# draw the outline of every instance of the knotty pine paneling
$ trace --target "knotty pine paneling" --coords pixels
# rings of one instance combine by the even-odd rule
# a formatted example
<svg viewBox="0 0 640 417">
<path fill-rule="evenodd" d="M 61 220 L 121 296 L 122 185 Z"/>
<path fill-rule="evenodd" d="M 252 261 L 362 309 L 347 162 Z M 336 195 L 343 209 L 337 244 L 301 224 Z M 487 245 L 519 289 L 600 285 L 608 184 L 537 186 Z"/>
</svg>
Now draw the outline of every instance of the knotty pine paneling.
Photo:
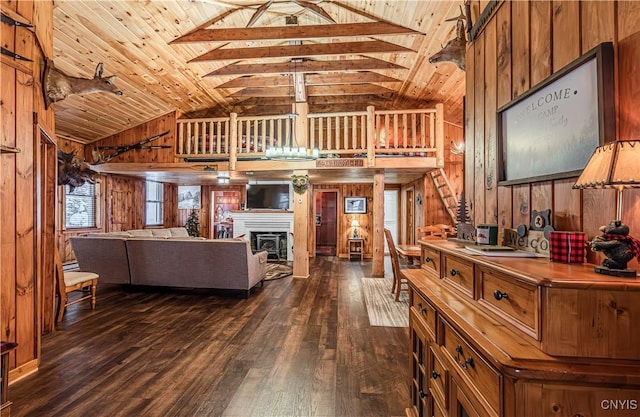
<svg viewBox="0 0 640 417">
<path fill-rule="evenodd" d="M 497 159 L 497 119 L 495 115 L 497 110 L 497 89 L 494 87 L 498 84 L 497 71 L 497 49 L 496 18 L 488 23 L 484 33 L 484 60 L 485 64 L 484 119 L 485 139 L 484 143 L 485 185 L 484 223 L 497 224 L 498 219 L 497 198 L 497 184 L 498 180 Z M 494 86 L 489 88 L 486 86 Z"/>
<path fill-rule="evenodd" d="M 474 191 L 474 199 L 470 200 L 476 209 L 470 212 L 475 224 L 480 224 L 485 222 L 484 215 L 484 210 L 486 202 L 485 197 L 485 142 L 484 138 L 485 116 L 485 65 L 484 36 L 477 38 L 475 45 L 475 65 L 474 69 L 476 74 L 474 81 L 474 107 L 473 111 L 474 117 L 474 164 L 473 164 L 475 176 Z"/>
<path fill-rule="evenodd" d="M 547 1 L 535 1 L 530 4 L 530 27 L 535 29 L 531 30 L 530 37 L 530 53 L 531 61 L 537 65 L 531 65 L 530 72 L 530 85 L 533 86 L 545 79 L 551 74 L 551 33 L 550 29 L 551 25 L 551 3 Z"/>
<path fill-rule="evenodd" d="M 552 42 L 553 60 L 553 73 L 557 72 L 565 66 L 580 56 L 580 3 L 572 0 L 554 0 L 552 7 L 552 24 L 555 29 L 552 33 L 553 38 Z M 532 62 L 532 67 L 536 66 L 536 62 Z M 531 29 L 539 30 L 532 27 Z"/>
<path fill-rule="evenodd" d="M 473 219 L 473 204 L 475 200 L 475 119 L 474 115 L 475 107 L 475 76 L 474 72 L 467 69 L 466 74 L 466 89 L 464 118 L 465 122 L 465 129 L 464 134 L 465 142 L 464 175 L 464 191 L 469 210 L 470 218 Z M 472 44 L 467 47 L 466 56 L 466 68 L 475 68 L 475 46 Z"/>
<path fill-rule="evenodd" d="M 618 139 L 635 139 L 640 137 L 640 119 L 636 110 L 640 105 L 640 82 L 637 76 L 640 66 L 640 32 L 636 24 L 640 16 L 640 2 L 628 1 L 622 2 L 574 1 L 530 2 L 504 2 L 489 20 L 488 26 L 468 48 L 466 77 L 467 83 L 467 96 L 465 114 L 467 152 L 465 156 L 465 167 L 474 167 L 474 171 L 465 171 L 465 189 L 468 195 L 475 195 L 473 211 L 487 212 L 486 205 L 495 204 L 488 199 L 494 199 L 498 209 L 498 223 L 504 227 L 529 224 L 531 210 L 552 209 L 552 223 L 557 230 L 584 230 L 591 239 L 600 226 L 612 219 L 616 193 L 612 190 L 572 190 L 576 178 L 500 187 L 496 197 L 487 195 L 487 201 L 479 208 L 477 193 L 485 193 L 486 176 L 478 167 L 478 147 L 489 149 L 495 139 L 488 133 L 486 124 L 495 114 L 486 115 L 488 102 L 497 91 L 498 107 L 519 96 L 601 42 L 613 41 L 616 51 L 616 102 Z M 623 218 L 636 236 L 640 235 L 640 190 L 627 190 L 624 195 Z M 488 46 L 490 42 L 496 42 L 496 63 L 499 76 L 495 81 L 487 70 L 493 67 L 486 62 L 491 59 Z M 502 67 L 511 71 L 511 97 L 503 93 L 505 82 L 500 73 Z M 503 53 L 505 40 L 510 38 L 511 46 L 510 53 Z M 495 40 L 490 28 L 493 20 L 497 23 Z M 470 97 L 478 93 L 480 85 L 484 85 L 483 97 Z M 482 214 L 473 213 L 474 219 L 482 218 Z M 477 49 L 482 48 L 485 54 L 478 54 Z"/>
<path fill-rule="evenodd" d="M 37 370 L 40 353 L 40 334 L 49 330 L 43 323 L 51 322 L 51 310 L 42 304 L 43 297 L 38 291 L 38 285 L 49 288 L 53 278 L 52 270 L 44 270 L 43 266 L 52 266 L 53 252 L 51 247 L 44 248 L 41 242 L 53 246 L 53 239 L 47 239 L 43 227 L 48 229 L 53 219 L 41 217 L 44 208 L 54 208 L 54 201 L 39 201 L 36 196 L 46 196 L 50 198 L 56 194 L 44 192 L 41 188 L 50 185 L 43 176 L 46 169 L 44 162 L 50 154 L 40 155 L 40 138 L 34 130 L 36 121 L 52 131 L 53 110 L 45 111 L 38 78 L 33 76 L 40 73 L 42 50 L 52 51 L 52 40 L 40 32 L 39 47 L 34 32 L 23 28 L 2 24 L 0 28 L 3 46 L 33 60 L 31 63 L 15 61 L 3 58 L 0 68 L 0 113 L 2 120 L 0 127 L 0 144 L 20 148 L 20 153 L 3 153 L 0 168 L 1 187 L 0 194 L 0 338 L 5 341 L 17 342 L 19 346 L 9 357 L 10 376 L 11 380 Z M 51 26 L 53 2 L 13 1 L 2 1 L 2 10 L 10 10 L 31 23 L 37 14 L 39 22 Z"/>
<path fill-rule="evenodd" d="M 158 139 L 148 143 L 148 145 L 158 146 L 163 145 L 170 147 L 166 149 L 159 149 L 151 150 L 147 149 L 131 150 L 124 153 L 112 159 L 110 162 L 115 163 L 120 162 L 143 163 L 150 163 L 177 162 L 174 156 L 175 152 L 172 146 L 176 143 L 175 139 L 176 131 L 176 120 L 177 116 L 175 112 L 170 113 L 129 129 L 90 144 L 85 146 L 85 158 L 89 161 L 93 160 L 92 153 L 93 147 L 110 146 L 125 146 L 132 145 L 149 138 L 169 130 L 167 135 L 163 136 Z M 113 153 L 117 150 L 111 149 L 106 149 L 101 151 L 105 156 Z"/>
</svg>

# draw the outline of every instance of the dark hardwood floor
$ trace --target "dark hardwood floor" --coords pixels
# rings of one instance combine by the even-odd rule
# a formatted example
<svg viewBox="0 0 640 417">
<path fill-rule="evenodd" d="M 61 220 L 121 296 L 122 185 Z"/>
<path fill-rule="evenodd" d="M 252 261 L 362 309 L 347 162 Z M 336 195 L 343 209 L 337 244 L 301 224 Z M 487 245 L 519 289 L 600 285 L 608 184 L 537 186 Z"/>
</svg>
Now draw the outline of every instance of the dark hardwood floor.
<svg viewBox="0 0 640 417">
<path fill-rule="evenodd" d="M 12 406 L 12 417 L 159 416 L 402 416 L 410 403 L 408 381 L 408 328 L 370 327 L 364 302 L 360 278 L 370 276 L 371 262 L 351 262 L 333 257 L 318 257 L 311 260 L 311 277 L 307 279 L 286 278 L 267 282 L 247 299 L 208 292 L 122 290 L 119 286 L 99 285 L 97 309 L 91 312 L 86 302 L 70 306 L 55 332 L 43 337 L 41 366 L 38 372 L 12 384 L 8 391 Z"/>
</svg>

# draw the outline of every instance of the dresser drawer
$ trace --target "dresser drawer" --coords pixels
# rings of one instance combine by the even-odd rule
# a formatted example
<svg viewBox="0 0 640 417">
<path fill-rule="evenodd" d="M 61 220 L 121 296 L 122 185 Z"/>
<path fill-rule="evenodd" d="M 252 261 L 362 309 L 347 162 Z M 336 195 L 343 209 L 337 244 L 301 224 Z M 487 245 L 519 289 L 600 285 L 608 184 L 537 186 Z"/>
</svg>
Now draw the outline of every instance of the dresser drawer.
<svg viewBox="0 0 640 417">
<path fill-rule="evenodd" d="M 504 318 L 509 322 L 533 338 L 539 341 L 539 292 L 537 286 L 518 281 L 507 275 L 481 267 L 479 270 L 480 288 L 479 301 L 497 315 Z"/>
<path fill-rule="evenodd" d="M 455 289 L 470 298 L 474 298 L 474 269 L 472 263 L 463 259 L 450 255 L 443 255 L 442 271 L 445 284 Z"/>
<path fill-rule="evenodd" d="M 444 404 L 446 410 L 449 401 L 448 388 L 449 372 L 438 355 L 439 346 L 431 346 L 430 348 L 431 373 L 427 376 L 429 380 L 430 387 L 432 391 L 432 395 L 442 404 Z"/>
<path fill-rule="evenodd" d="M 443 320 L 443 337 L 442 337 L 444 352 L 452 362 L 456 372 L 466 379 L 478 398 L 483 400 L 497 415 L 501 415 L 500 399 L 501 391 L 501 375 L 485 359 L 462 338 L 460 334 L 451 327 L 448 322 Z"/>
<path fill-rule="evenodd" d="M 436 311 L 434 307 L 423 297 L 419 293 L 412 289 L 411 292 L 411 306 L 415 311 L 417 315 L 424 323 L 426 328 L 432 339 L 432 340 L 436 340 Z"/>
<path fill-rule="evenodd" d="M 421 264 L 422 268 L 428 271 L 434 271 L 439 278 L 440 276 L 440 252 L 429 247 L 422 245 L 422 255 Z"/>
</svg>

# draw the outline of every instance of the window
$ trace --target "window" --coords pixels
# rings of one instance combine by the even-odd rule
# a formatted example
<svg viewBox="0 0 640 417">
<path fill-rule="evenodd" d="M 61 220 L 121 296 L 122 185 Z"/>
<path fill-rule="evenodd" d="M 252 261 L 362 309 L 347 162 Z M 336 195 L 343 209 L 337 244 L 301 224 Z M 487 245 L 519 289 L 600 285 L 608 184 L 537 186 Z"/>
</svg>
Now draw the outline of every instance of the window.
<svg viewBox="0 0 640 417">
<path fill-rule="evenodd" d="M 163 224 L 163 184 L 161 183 L 150 181 L 146 181 L 146 226 L 157 226 Z"/>
<path fill-rule="evenodd" d="M 65 226 L 67 229 L 90 228 L 98 227 L 97 221 L 98 215 L 97 191 L 99 188 L 97 184 L 91 184 L 87 182 L 85 184 L 72 190 L 72 186 L 65 185 L 64 207 L 65 211 Z"/>
</svg>

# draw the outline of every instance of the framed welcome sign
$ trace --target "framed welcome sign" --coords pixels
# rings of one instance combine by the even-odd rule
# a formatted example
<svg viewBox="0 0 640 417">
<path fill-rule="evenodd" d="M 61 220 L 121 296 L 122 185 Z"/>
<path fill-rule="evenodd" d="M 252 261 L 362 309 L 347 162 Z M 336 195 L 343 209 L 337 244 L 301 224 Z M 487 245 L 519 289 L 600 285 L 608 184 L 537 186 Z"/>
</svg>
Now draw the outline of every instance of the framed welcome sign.
<svg viewBox="0 0 640 417">
<path fill-rule="evenodd" d="M 500 185 L 507 185 L 572 177 L 580 174 L 596 147 L 615 139 L 614 85 L 613 68 L 613 47 L 611 42 L 601 44 L 527 92 L 498 109 L 498 161 Z"/>
</svg>

